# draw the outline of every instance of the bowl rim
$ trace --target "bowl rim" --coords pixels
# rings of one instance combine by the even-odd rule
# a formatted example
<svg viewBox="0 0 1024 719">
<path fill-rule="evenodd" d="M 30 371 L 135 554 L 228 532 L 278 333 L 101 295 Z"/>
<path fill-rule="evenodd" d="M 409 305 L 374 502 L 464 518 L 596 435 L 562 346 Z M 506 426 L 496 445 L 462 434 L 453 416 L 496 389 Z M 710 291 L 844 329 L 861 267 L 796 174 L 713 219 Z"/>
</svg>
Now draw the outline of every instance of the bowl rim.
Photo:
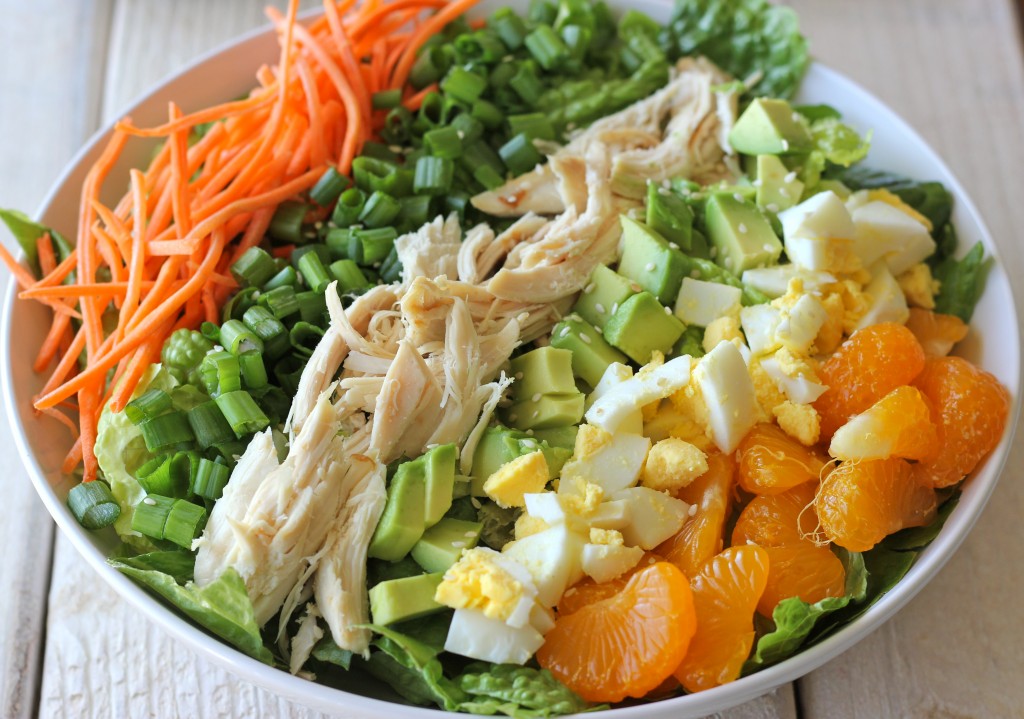
<svg viewBox="0 0 1024 719">
<path fill-rule="evenodd" d="M 6 413 L 19 455 L 40 499 L 63 533 L 85 560 L 116 592 L 171 635 L 201 655 L 262 688 L 304 704 L 327 710 L 345 709 L 380 716 L 416 718 L 451 716 L 451 711 L 411 706 L 353 693 L 307 680 L 260 662 L 189 622 L 107 563 L 107 559 L 71 515 L 63 500 L 57 497 L 31 449 L 26 427 L 22 424 L 15 401 L 12 367 L 12 320 L 17 300 L 17 284 L 10 280 L 0 315 L 0 382 Z M 1023 404 L 1020 389 L 1024 375 L 1018 351 L 1016 377 L 1017 388 L 1002 440 L 984 461 L 983 472 L 992 477 L 971 505 L 972 513 L 959 533 L 943 530 L 916 559 L 908 573 L 855 620 L 818 643 L 777 664 L 713 689 L 650 703 L 611 709 L 618 718 L 700 716 L 726 707 L 739 705 L 803 676 L 826 663 L 872 633 L 904 606 L 935 576 L 962 543 L 982 513 L 1005 468 Z M 937 167 L 944 176 L 943 182 L 954 196 L 958 211 L 971 218 L 978 228 L 981 241 L 999 269 L 1004 268 L 999 249 L 976 206 L 950 168 L 910 124 L 860 84 L 815 60 L 809 66 L 806 74 L 819 73 L 831 85 L 845 86 L 844 91 L 857 94 L 915 143 L 912 151 Z M 198 70 L 205 63 L 246 43 L 264 39 L 274 33 L 273 27 L 263 25 L 226 41 L 203 53 L 179 70 L 163 78 L 130 103 L 118 118 L 147 104 L 171 82 Z M 85 158 L 109 137 L 114 121 L 94 132 L 62 169 L 32 218 L 44 218 L 65 184 Z M 1015 301 L 1009 307 L 1018 348 L 1020 344 Z M 299 14 L 300 22 L 321 14 L 316 8 Z M 623 6 L 644 5 L 644 0 L 617 0 Z M 1007 291 L 1013 296 L 1013 285 L 1007 281 Z"/>
</svg>

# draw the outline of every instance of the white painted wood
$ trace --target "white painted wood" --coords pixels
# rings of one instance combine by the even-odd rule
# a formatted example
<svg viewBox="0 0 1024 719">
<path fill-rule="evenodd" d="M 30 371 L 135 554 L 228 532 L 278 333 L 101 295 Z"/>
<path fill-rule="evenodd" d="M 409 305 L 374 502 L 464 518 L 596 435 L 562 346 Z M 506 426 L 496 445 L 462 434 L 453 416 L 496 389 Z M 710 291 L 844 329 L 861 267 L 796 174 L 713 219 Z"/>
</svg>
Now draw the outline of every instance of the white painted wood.
<svg viewBox="0 0 1024 719">
<path fill-rule="evenodd" d="M 96 116 L 98 104 L 94 100 L 100 79 L 92 60 L 105 42 L 109 2 L 64 1 L 51 0 L 29 3 L 0 1 L 0 8 L 0 106 L 0 206 L 34 212 L 57 173 L 82 143 Z M 45 599 L 50 573 L 54 526 L 34 491 L 15 451 L 6 413 L 0 420 L 0 491 L 4 497 L 5 519 L 0 525 L 0 546 L 4 546 L 4 560 L 0 565 L 0 712 L 6 718 L 35 716 L 44 633 Z M 5 230 L 0 230 L 0 242 L 12 250 L 15 244 Z M 3 272 L 0 287 L 6 296 L 7 275 Z"/>
<path fill-rule="evenodd" d="M 1011 276 L 1019 276 L 1024 264 L 1019 236 L 1020 192 L 1024 155 L 1020 119 L 1024 114 L 1024 68 L 1014 3 L 971 0 L 862 0 L 856 3 L 824 3 L 814 0 L 794 0 L 815 55 L 865 85 L 918 129 L 948 163 L 970 193 L 994 235 Z M 1024 545 L 1019 541 L 1021 511 L 1024 507 L 1024 452 L 1019 442 L 988 508 L 960 550 L 935 580 L 895 618 L 865 641 L 799 683 L 798 694 L 803 715 L 811 717 L 1024 717 L 1024 688 L 1018 673 L 1024 662 L 1024 617 L 1018 600 L 1024 591 Z M 1020 316 L 1024 296 L 1017 290 L 1017 309 Z"/>
</svg>

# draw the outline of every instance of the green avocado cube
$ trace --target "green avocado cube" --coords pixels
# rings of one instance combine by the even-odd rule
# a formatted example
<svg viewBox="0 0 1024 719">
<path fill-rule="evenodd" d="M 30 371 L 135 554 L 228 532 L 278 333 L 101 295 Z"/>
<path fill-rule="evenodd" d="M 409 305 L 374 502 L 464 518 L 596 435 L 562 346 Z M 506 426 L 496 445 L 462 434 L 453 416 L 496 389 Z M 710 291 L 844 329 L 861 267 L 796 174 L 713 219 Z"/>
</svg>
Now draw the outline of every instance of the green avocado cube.
<svg viewBox="0 0 1024 719">
<path fill-rule="evenodd" d="M 628 299 L 610 319 L 605 329 L 604 337 L 611 344 L 622 351 L 634 361 L 641 365 L 649 362 L 654 351 L 668 354 L 684 331 L 684 324 L 671 313 L 650 292 L 641 292 Z"/>
<path fill-rule="evenodd" d="M 511 371 L 514 377 L 511 394 L 513 401 L 526 400 L 540 395 L 573 393 L 577 391 L 572 370 L 572 356 L 570 351 L 549 346 L 536 349 L 521 355 L 511 361 Z"/>
<path fill-rule="evenodd" d="M 370 607 L 372 624 L 384 626 L 442 611 L 447 608 L 436 602 L 434 598 L 437 588 L 443 579 L 443 572 L 426 574 L 381 582 L 369 590 Z"/>
<path fill-rule="evenodd" d="M 573 308 L 574 312 L 592 325 L 603 328 L 608 319 L 621 303 L 641 289 L 639 285 L 626 278 L 604 265 L 599 265 L 595 269 Z"/>
<path fill-rule="evenodd" d="M 619 274 L 633 281 L 652 294 L 662 303 L 669 304 L 674 302 L 685 273 L 685 259 L 679 250 L 670 246 L 668 242 L 651 228 L 632 219 L 625 215 L 620 216 L 623 231 L 622 238 L 622 254 L 617 270 Z"/>
<path fill-rule="evenodd" d="M 573 394 L 552 394 L 542 395 L 538 398 L 531 398 L 512 404 L 506 411 L 506 417 L 510 425 L 521 430 L 535 430 L 563 426 L 569 424 L 578 424 L 582 419 L 584 412 L 585 395 L 577 391 Z"/>
<path fill-rule="evenodd" d="M 574 374 L 585 382 L 592 388 L 596 386 L 608 366 L 614 362 L 626 363 L 627 359 L 625 355 L 607 343 L 601 334 L 590 324 L 580 319 L 569 317 L 556 324 L 551 333 L 551 346 L 572 351 L 572 369 Z"/>
<path fill-rule="evenodd" d="M 425 528 L 424 508 L 426 495 L 426 486 L 423 465 L 418 460 L 400 464 L 388 488 L 385 507 L 371 540 L 368 550 L 368 556 L 396 562 L 406 556 L 422 535 Z"/>
<path fill-rule="evenodd" d="M 802 153 L 812 149 L 812 140 L 804 123 L 788 102 L 779 99 L 757 98 L 751 102 L 737 120 L 729 134 L 729 142 L 735 151 L 748 155 Z"/>
<path fill-rule="evenodd" d="M 482 525 L 478 522 L 466 521 L 450 518 L 445 518 L 426 531 L 411 551 L 412 558 L 427 572 L 444 572 L 458 561 L 464 550 L 475 547 L 478 542 Z"/>
<path fill-rule="evenodd" d="M 425 499 L 424 510 L 426 527 L 432 526 L 440 520 L 451 506 L 454 490 L 456 458 L 456 449 L 454 444 L 448 444 L 433 448 L 420 458 L 423 464 L 425 476 Z"/>
<path fill-rule="evenodd" d="M 804 184 L 796 178 L 796 173 L 789 170 L 776 155 L 758 155 L 757 160 L 757 183 L 756 204 L 760 207 L 774 213 L 787 209 L 798 203 L 804 188 Z"/>
<path fill-rule="evenodd" d="M 561 448 L 569 450 L 570 454 L 574 450 L 576 438 L 579 428 L 575 425 L 568 425 L 568 426 L 537 430 L 534 431 L 534 438 L 540 441 L 545 442 L 552 448 Z M 551 462 L 549 458 L 549 470 L 551 466 Z"/>
<path fill-rule="evenodd" d="M 782 244 L 767 220 L 753 204 L 728 195 L 718 194 L 709 198 L 705 210 L 705 223 L 711 243 L 717 250 L 715 262 L 737 276 L 748 269 L 776 264 L 782 251 Z"/>
<path fill-rule="evenodd" d="M 519 446 L 515 437 L 510 437 L 509 433 L 514 431 L 500 426 L 493 426 L 486 429 L 480 439 L 474 452 L 471 472 L 472 480 L 471 495 L 476 496 L 484 496 L 483 485 L 486 480 L 503 465 L 519 456 Z"/>
</svg>

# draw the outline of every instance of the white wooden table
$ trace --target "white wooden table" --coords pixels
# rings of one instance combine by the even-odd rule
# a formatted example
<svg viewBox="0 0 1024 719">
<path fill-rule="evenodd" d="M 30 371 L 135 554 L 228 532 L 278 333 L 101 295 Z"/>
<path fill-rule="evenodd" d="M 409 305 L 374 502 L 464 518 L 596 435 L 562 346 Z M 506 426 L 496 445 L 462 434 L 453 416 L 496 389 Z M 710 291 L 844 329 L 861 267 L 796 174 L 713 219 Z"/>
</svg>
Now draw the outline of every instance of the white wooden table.
<svg viewBox="0 0 1024 719">
<path fill-rule="evenodd" d="M 116 596 L 80 559 L 55 529 L 24 474 L 4 417 L 0 422 L 0 488 L 5 512 L 0 528 L 0 717 L 322 717 L 241 681 L 176 644 Z M 972 194 L 995 237 L 1011 277 L 1024 275 L 1020 216 L 1024 169 L 1024 66 L 1016 8 L 1011 0 L 864 0 L 856 2 L 793 0 L 815 56 L 859 81 L 902 114 L 939 151 Z M 729 718 L 1024 717 L 1024 610 L 1024 536 L 1020 530 L 1024 504 L 1024 454 L 1018 445 L 989 507 L 968 540 L 935 581 L 892 621 L 853 649 L 802 680 L 724 715 Z M 34 211 L 60 169 L 86 137 L 150 85 L 208 49 L 263 22 L 262 0 L 0 0 L 0 205 Z"/>
</svg>

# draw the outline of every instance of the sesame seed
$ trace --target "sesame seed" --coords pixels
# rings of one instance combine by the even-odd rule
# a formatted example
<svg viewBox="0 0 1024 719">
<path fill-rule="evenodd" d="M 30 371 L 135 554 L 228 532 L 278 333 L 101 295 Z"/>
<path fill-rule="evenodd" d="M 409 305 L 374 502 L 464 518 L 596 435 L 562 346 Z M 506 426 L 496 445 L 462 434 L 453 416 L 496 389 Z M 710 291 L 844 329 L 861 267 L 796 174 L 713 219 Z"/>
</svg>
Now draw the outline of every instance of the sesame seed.
<svg viewBox="0 0 1024 719">
<path fill-rule="evenodd" d="M 539 411 L 534 411 L 532 414 L 531 419 L 535 419 L 538 418 L 539 414 Z"/>
<path fill-rule="evenodd" d="M 672 313 L 671 307 L 665 306 L 663 308 L 666 315 L 671 315 Z"/>
<path fill-rule="evenodd" d="M 586 344 L 591 344 L 592 341 L 588 334 L 583 333 L 580 333 L 579 338 Z"/>
<path fill-rule="evenodd" d="M 770 252 L 774 249 L 772 245 L 767 243 L 763 245 L 763 249 L 768 252 Z"/>
<path fill-rule="evenodd" d="M 709 255 L 711 259 L 715 259 L 717 257 L 718 253 L 718 248 L 716 247 L 711 247 L 709 250 Z"/>
<path fill-rule="evenodd" d="M 149 506 L 154 506 L 156 505 L 156 501 L 150 497 L 146 497 L 143 499 L 143 503 Z"/>
<path fill-rule="evenodd" d="M 616 313 L 619 307 L 619 305 L 617 301 L 615 304 L 614 302 L 611 309 L 611 313 L 614 314 Z"/>
<path fill-rule="evenodd" d="M 318 221 L 314 223 L 314 227 L 318 230 L 322 229 L 324 224 L 323 221 Z"/>
<path fill-rule="evenodd" d="M 469 538 L 473 538 L 476 536 L 476 532 L 472 531 L 468 531 L 464 533 L 464 537 Z"/>
<path fill-rule="evenodd" d="M 642 291 L 643 288 L 638 284 L 640 283 L 632 282 L 630 284 L 630 288 L 634 293 L 638 293 Z"/>
<path fill-rule="evenodd" d="M 656 268 L 656 267 L 655 263 L 651 262 L 645 265 L 645 270 L 648 272 L 653 272 Z"/>
<path fill-rule="evenodd" d="M 559 332 L 559 336 L 561 337 L 565 337 L 568 333 L 569 335 L 570 330 L 569 326 L 564 326 Z"/>
<path fill-rule="evenodd" d="M 662 188 L 667 190 L 671 188 L 671 183 L 670 179 L 666 178 L 661 181 L 661 186 Z"/>
<path fill-rule="evenodd" d="M 783 197 L 787 198 L 791 197 L 789 191 L 785 188 L 783 187 L 778 189 L 778 191 L 779 195 Z"/>
<path fill-rule="evenodd" d="M 700 271 L 695 269 L 690 272 L 690 277 L 693 279 L 699 279 L 700 277 Z"/>
<path fill-rule="evenodd" d="M 606 313 L 605 312 L 605 308 L 603 304 L 599 303 L 595 303 L 594 307 L 597 313 L 602 314 Z"/>
<path fill-rule="evenodd" d="M 677 250 L 679 249 L 679 245 L 677 243 L 673 242 L 669 242 L 669 245 L 671 249 Z"/>
<path fill-rule="evenodd" d="M 784 178 L 784 182 L 788 184 L 793 182 L 796 178 L 798 174 L 794 171 L 790 171 Z"/>
<path fill-rule="evenodd" d="M 596 285 L 592 282 L 585 286 L 583 290 L 584 295 L 585 294 L 589 294 L 594 291 Z"/>
<path fill-rule="evenodd" d="M 593 327 L 598 334 L 603 334 L 603 331 L 601 327 L 597 326 Z"/>
<path fill-rule="evenodd" d="M 523 372 L 516 372 L 514 376 L 515 380 L 520 381 L 524 378 L 524 376 Z"/>
<path fill-rule="evenodd" d="M 533 402 L 539 402 L 542 396 L 540 393 L 535 393 L 531 398 Z"/>
<path fill-rule="evenodd" d="M 529 313 L 527 312 L 521 312 L 516 318 L 517 322 L 524 323 L 529 317 Z"/>
<path fill-rule="evenodd" d="M 740 233 L 745 234 L 749 231 L 747 227 L 743 222 L 738 225 L 738 229 Z"/>
<path fill-rule="evenodd" d="M 770 212 L 777 213 L 779 210 L 779 206 L 775 203 L 769 203 L 766 205 L 766 209 Z"/>
<path fill-rule="evenodd" d="M 475 497 L 470 497 L 471 504 L 474 508 L 478 509 L 482 507 L 482 503 Z"/>
<path fill-rule="evenodd" d="M 743 196 L 739 193 L 734 193 L 733 198 L 738 202 L 743 202 L 744 200 Z"/>
<path fill-rule="evenodd" d="M 759 177 L 758 179 L 756 179 L 751 183 L 753 187 L 757 188 L 762 186 L 762 181 Z"/>
<path fill-rule="evenodd" d="M 790 146 L 788 140 L 782 138 L 781 143 L 782 148 L 784 151 L 788 151 Z"/>
<path fill-rule="evenodd" d="M 526 434 L 531 437 L 534 435 L 534 431 L 533 429 L 529 429 L 525 431 Z"/>
<path fill-rule="evenodd" d="M 457 135 L 460 140 L 464 139 L 466 133 L 462 130 L 457 130 Z"/>
<path fill-rule="evenodd" d="M 659 187 L 657 190 L 658 194 L 662 196 L 667 196 L 671 194 L 670 190 L 664 187 Z"/>
<path fill-rule="evenodd" d="M 695 504 L 691 504 L 688 510 L 688 516 L 693 517 L 696 513 L 697 509 L 697 505 Z"/>
<path fill-rule="evenodd" d="M 450 543 L 453 548 L 462 548 L 466 547 L 466 542 L 462 541 L 454 541 Z"/>
</svg>

